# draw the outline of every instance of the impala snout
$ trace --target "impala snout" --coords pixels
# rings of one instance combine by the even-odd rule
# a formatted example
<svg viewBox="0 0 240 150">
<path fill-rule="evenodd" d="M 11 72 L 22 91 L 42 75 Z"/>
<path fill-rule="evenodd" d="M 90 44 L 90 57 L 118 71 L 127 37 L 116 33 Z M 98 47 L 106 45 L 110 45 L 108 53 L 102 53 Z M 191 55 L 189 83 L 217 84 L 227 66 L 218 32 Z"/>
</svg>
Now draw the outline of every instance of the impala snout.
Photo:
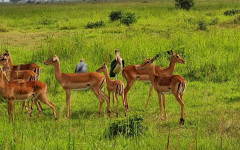
<svg viewBox="0 0 240 150">
<path fill-rule="evenodd" d="M 136 68 L 139 70 L 143 69 L 143 67 L 139 66 Z"/>
<path fill-rule="evenodd" d="M 51 61 L 50 60 L 46 60 L 45 62 L 44 60 L 44 65 L 49 65 Z"/>
</svg>

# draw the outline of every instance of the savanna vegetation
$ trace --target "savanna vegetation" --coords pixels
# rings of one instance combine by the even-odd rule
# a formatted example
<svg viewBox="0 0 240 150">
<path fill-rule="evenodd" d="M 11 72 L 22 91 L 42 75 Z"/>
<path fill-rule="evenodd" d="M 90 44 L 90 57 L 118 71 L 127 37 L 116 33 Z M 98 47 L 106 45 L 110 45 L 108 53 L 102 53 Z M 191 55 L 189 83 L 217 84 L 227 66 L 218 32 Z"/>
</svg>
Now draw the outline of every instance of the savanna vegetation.
<svg viewBox="0 0 240 150">
<path fill-rule="evenodd" d="M 34 62 L 41 66 L 42 70 L 40 80 L 48 84 L 48 92 L 49 100 L 55 104 L 58 120 L 54 121 L 51 109 L 43 104 L 44 111 L 39 121 L 36 121 L 37 111 L 35 105 L 32 119 L 26 120 L 26 110 L 22 114 L 20 101 L 15 103 L 15 124 L 9 123 L 6 101 L 0 100 L 0 149 L 131 149 L 239 149 L 240 144 L 240 46 L 240 16 L 239 12 L 240 0 L 195 0 L 194 7 L 188 11 L 175 7 L 175 0 L 147 0 L 143 1 L 63 3 L 21 4 L 0 5 L 0 44 L 1 54 L 6 48 L 12 55 L 14 64 Z M 71 98 L 71 109 L 72 113 L 70 118 L 66 119 L 66 100 L 65 93 L 54 76 L 54 68 L 43 64 L 45 60 L 56 54 L 60 59 L 62 72 L 74 72 L 76 65 L 83 57 L 88 65 L 89 71 L 94 71 L 105 62 L 109 65 L 114 56 L 114 49 L 119 49 L 126 65 L 142 63 L 147 58 L 153 57 L 160 52 L 160 57 L 154 64 L 165 67 L 169 66 L 169 56 L 166 51 L 173 50 L 186 60 L 187 64 L 177 64 L 175 73 L 180 75 L 187 79 L 187 86 L 184 97 L 186 122 L 184 127 L 179 126 L 180 106 L 172 95 L 166 95 L 166 105 L 168 116 L 168 120 L 160 120 L 159 115 L 159 108 L 157 95 L 154 91 L 147 109 L 145 105 L 150 85 L 146 83 L 136 82 L 130 91 L 128 96 L 130 105 L 129 122 L 125 120 L 122 103 L 120 100 L 120 113 L 117 119 L 113 113 L 109 118 L 107 114 L 107 107 L 105 102 L 100 116 L 96 117 L 99 101 L 91 91 L 73 91 Z M 134 14 L 136 20 L 127 26 L 119 19 L 112 21 L 109 17 L 112 11 L 121 12 L 121 17 L 128 13 Z M 88 23 L 93 24 L 93 28 L 87 28 Z M 121 129 L 115 130 L 118 123 Z M 118 77 L 126 83 L 120 74 Z M 137 134 L 131 132 L 139 129 Z M 128 129 L 130 123 L 132 131 Z M 114 136 L 108 135 L 114 132 Z"/>
</svg>

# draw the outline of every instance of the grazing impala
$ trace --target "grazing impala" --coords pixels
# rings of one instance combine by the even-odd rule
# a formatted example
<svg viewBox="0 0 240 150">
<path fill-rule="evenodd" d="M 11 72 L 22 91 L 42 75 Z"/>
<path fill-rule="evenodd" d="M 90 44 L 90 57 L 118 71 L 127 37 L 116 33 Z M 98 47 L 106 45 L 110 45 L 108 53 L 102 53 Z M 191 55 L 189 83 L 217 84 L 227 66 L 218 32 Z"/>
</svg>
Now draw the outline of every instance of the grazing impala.
<svg viewBox="0 0 240 150">
<path fill-rule="evenodd" d="M 39 105 L 38 100 L 39 100 L 47 105 L 52 108 L 55 120 L 57 118 L 54 104 L 50 102 L 47 98 L 47 84 L 44 83 L 40 81 L 29 81 L 21 83 L 16 83 L 12 82 L 8 83 L 4 82 L 3 77 L 3 71 L 1 67 L 0 70 L 0 93 L 4 99 L 6 99 L 8 102 L 8 113 L 11 121 L 14 122 L 14 101 L 19 100 L 23 100 L 28 99 L 32 97 L 34 101 L 37 106 L 38 110 L 38 118 L 41 116 L 42 110 L 40 106 Z M 30 114 L 30 108 L 29 110 L 29 116 Z"/>
<path fill-rule="evenodd" d="M 8 60 L 3 62 L 2 61 L 3 66 L 5 67 L 3 68 L 8 68 L 12 71 L 27 70 L 31 70 L 33 71 L 38 75 L 36 76 L 38 81 L 40 74 L 40 67 L 34 63 L 24 64 L 17 65 L 13 65 L 12 58 L 10 52 L 9 53 L 6 49 L 5 52 L 1 57 L 4 57 Z"/>
<path fill-rule="evenodd" d="M 105 78 L 102 74 L 95 72 L 83 73 L 79 74 L 75 73 L 62 73 L 60 67 L 60 62 L 58 56 L 54 55 L 53 58 L 50 59 L 45 61 L 44 64 L 46 65 L 50 65 L 54 66 L 55 70 L 55 76 L 58 81 L 66 92 L 66 97 L 67 113 L 67 117 L 69 117 L 71 112 L 70 107 L 70 100 L 71 90 L 86 90 L 90 88 L 91 88 L 94 93 L 99 100 L 100 102 L 99 111 L 98 109 L 98 113 L 99 115 L 104 101 L 103 97 L 106 98 L 108 107 L 108 113 L 110 116 L 110 102 L 106 95 L 102 90 L 103 87 L 105 82 Z"/>
<path fill-rule="evenodd" d="M 108 94 L 109 101 L 110 99 L 111 93 L 113 93 L 113 102 L 114 112 L 115 110 L 114 101 L 114 97 L 116 98 L 117 102 L 117 107 L 116 116 L 118 117 L 119 104 L 118 95 L 118 94 L 122 96 L 123 103 L 124 107 L 125 117 L 126 115 L 126 108 L 128 107 L 125 107 L 124 96 L 124 83 L 120 80 L 111 80 L 108 73 L 108 69 L 105 63 L 100 68 L 95 71 L 98 72 L 103 72 L 106 78 L 106 79 Z"/>
<path fill-rule="evenodd" d="M 135 82 L 137 80 L 144 82 L 150 82 L 149 76 L 147 71 L 145 70 L 138 70 L 139 65 L 130 65 L 126 67 L 122 70 L 123 76 L 126 80 L 127 81 L 127 85 L 125 89 L 124 90 L 124 96 L 126 100 L 126 102 L 128 102 L 127 95 L 132 86 Z M 177 63 L 183 63 L 183 65 L 186 61 L 179 56 L 178 54 L 174 54 L 172 50 L 167 52 L 169 53 L 167 54 L 171 55 L 171 58 L 170 63 L 168 68 L 163 68 L 159 66 L 155 66 L 155 70 L 156 74 L 163 76 L 165 76 L 172 75 L 175 69 L 176 62 Z M 151 85 L 146 106 L 147 108 L 152 92 L 153 86 Z M 165 105 L 165 94 L 163 94 L 163 99 Z"/>
<path fill-rule="evenodd" d="M 146 70 L 148 72 L 149 78 L 155 90 L 157 91 L 159 100 L 160 111 L 160 115 L 161 119 L 163 119 L 162 114 L 162 99 L 161 95 L 164 94 L 173 94 L 178 102 L 181 106 L 181 113 L 180 124 L 183 125 L 184 125 L 184 108 L 183 95 L 185 90 L 186 84 L 186 79 L 178 75 L 164 76 L 160 76 L 155 73 L 155 66 L 153 62 L 159 57 L 158 55 L 152 59 L 148 59 L 139 66 L 138 69 L 142 70 Z M 165 117 L 166 115 L 166 110 L 165 112 Z"/>
</svg>

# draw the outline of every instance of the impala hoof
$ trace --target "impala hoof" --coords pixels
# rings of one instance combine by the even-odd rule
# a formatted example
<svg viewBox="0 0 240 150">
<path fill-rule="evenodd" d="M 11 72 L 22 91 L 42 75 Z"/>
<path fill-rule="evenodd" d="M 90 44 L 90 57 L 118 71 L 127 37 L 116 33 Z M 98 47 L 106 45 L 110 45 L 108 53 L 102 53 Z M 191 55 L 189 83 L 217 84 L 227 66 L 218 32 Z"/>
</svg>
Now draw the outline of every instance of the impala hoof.
<svg viewBox="0 0 240 150">
<path fill-rule="evenodd" d="M 180 123 L 183 127 L 185 122 L 184 118 L 180 118 Z"/>
</svg>

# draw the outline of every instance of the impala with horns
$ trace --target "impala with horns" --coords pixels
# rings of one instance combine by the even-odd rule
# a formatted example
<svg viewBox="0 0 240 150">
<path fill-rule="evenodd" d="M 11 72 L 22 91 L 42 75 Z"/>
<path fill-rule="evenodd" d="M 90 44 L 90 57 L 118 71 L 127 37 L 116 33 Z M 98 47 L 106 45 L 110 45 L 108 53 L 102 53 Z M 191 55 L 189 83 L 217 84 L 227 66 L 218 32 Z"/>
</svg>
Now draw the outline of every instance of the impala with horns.
<svg viewBox="0 0 240 150">
<path fill-rule="evenodd" d="M 5 52 L 2 56 L 1 54 L 1 58 L 5 57 L 3 58 L 7 59 L 3 64 L 4 68 L 8 68 L 12 71 L 27 70 L 31 70 L 33 71 L 38 75 L 36 76 L 37 80 L 39 79 L 41 70 L 39 66 L 34 63 L 25 64 L 15 65 L 13 64 L 12 59 L 10 52 L 9 53 L 6 49 Z"/>
<path fill-rule="evenodd" d="M 183 125 L 184 125 L 184 107 L 183 96 L 186 86 L 186 79 L 178 75 L 164 76 L 160 76 L 156 74 L 155 69 L 154 61 L 160 56 L 158 55 L 152 59 L 148 59 L 141 64 L 138 68 L 140 70 L 145 70 L 148 72 L 149 78 L 155 90 L 157 91 L 159 100 L 160 111 L 160 115 L 161 119 L 163 119 L 162 114 L 162 99 L 161 95 L 164 94 L 173 94 L 178 102 L 181 106 L 181 113 L 180 124 Z M 166 110 L 164 105 L 164 111 L 166 117 Z"/>
<path fill-rule="evenodd" d="M 50 107 L 53 111 L 53 114 L 56 121 L 57 118 L 54 104 L 49 101 L 47 97 L 47 84 L 44 83 L 40 81 L 29 81 L 21 83 L 14 83 L 12 82 L 8 83 L 4 82 L 3 77 L 3 71 L 1 67 L 0 69 L 0 96 L 1 94 L 3 98 L 7 100 L 8 104 L 8 113 L 11 121 L 14 122 L 14 101 L 19 100 L 25 100 L 31 98 L 32 98 L 36 105 L 38 109 L 38 118 L 41 116 L 42 110 L 40 106 L 39 105 L 39 101 L 43 102 L 44 103 Z M 28 114 L 30 115 L 30 111 L 31 111 L 29 108 Z"/>
<path fill-rule="evenodd" d="M 65 90 L 66 94 L 66 100 L 67 112 L 66 116 L 69 117 L 71 113 L 70 107 L 71 107 L 70 99 L 71 91 L 72 90 L 86 90 L 90 88 L 94 93 L 99 100 L 100 102 L 99 111 L 98 109 L 98 114 L 100 114 L 103 102 L 104 102 L 104 98 L 106 99 L 108 108 L 108 113 L 110 116 L 110 102 L 107 96 L 102 90 L 103 87 L 105 82 L 105 78 L 104 75 L 101 74 L 96 72 L 80 73 L 81 74 L 75 73 L 63 73 L 61 72 L 60 63 L 59 57 L 55 55 L 50 59 L 49 59 L 44 62 L 45 65 L 52 65 L 55 69 L 55 76 L 58 81 L 61 85 L 64 90 Z"/>
<path fill-rule="evenodd" d="M 138 65 L 129 65 L 122 70 L 123 77 L 126 79 L 127 83 L 126 87 L 124 90 L 124 96 L 126 100 L 127 103 L 128 101 L 128 100 L 127 96 L 129 91 L 137 79 L 138 80 L 144 82 L 151 82 L 149 78 L 149 76 L 147 70 L 142 70 L 136 69 L 140 66 Z M 180 63 L 184 64 L 187 62 L 177 54 L 174 54 L 172 50 L 171 51 L 167 51 L 167 52 L 171 57 L 170 63 L 168 68 L 163 68 L 159 66 L 155 66 L 155 70 L 156 74 L 163 76 L 167 76 L 172 75 L 175 69 L 175 67 L 176 63 Z M 147 101 L 146 106 L 147 108 L 152 92 L 153 86 L 151 85 Z M 165 103 L 165 94 L 162 95 L 164 101 Z"/>
<path fill-rule="evenodd" d="M 106 78 L 107 87 L 108 93 L 108 97 L 110 101 L 111 92 L 113 95 L 113 104 L 114 110 L 115 112 L 114 98 L 116 98 L 117 102 L 117 107 L 116 116 L 118 117 L 119 106 L 119 102 L 118 95 L 121 95 L 122 97 L 122 98 L 124 109 L 125 117 L 126 115 L 126 108 L 128 107 L 124 105 L 126 105 L 124 99 L 124 83 L 120 80 L 111 80 L 108 73 L 108 69 L 105 63 L 100 68 L 95 71 L 98 72 L 103 72 Z"/>
</svg>

